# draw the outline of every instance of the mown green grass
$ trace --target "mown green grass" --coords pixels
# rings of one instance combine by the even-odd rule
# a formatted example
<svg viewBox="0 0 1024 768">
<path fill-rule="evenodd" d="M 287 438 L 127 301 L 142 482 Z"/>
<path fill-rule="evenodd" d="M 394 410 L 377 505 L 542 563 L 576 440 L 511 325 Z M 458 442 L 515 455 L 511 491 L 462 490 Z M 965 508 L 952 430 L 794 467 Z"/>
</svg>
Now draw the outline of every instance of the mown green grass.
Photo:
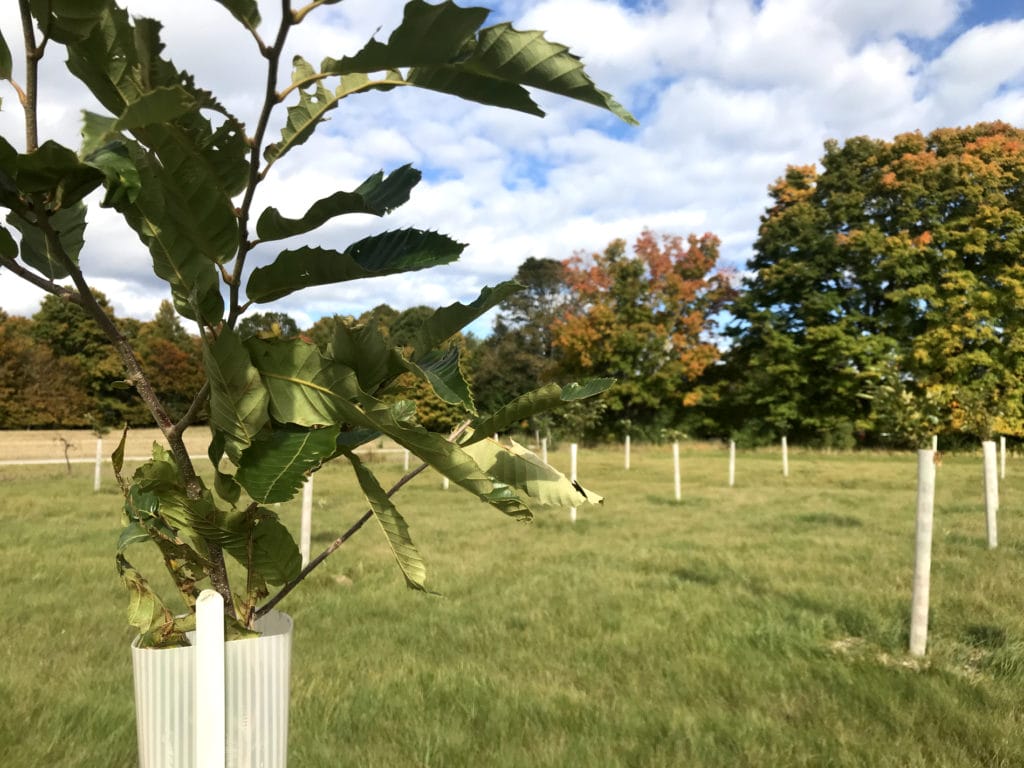
<svg viewBox="0 0 1024 768">
<path fill-rule="evenodd" d="M 295 618 L 289 763 L 298 768 L 343 766 L 1024 766 L 1024 521 L 1024 463 L 1011 462 L 1002 490 L 999 549 L 986 549 L 980 456 L 947 456 L 938 473 L 929 652 L 922 661 L 906 655 L 913 550 L 916 456 L 790 454 L 791 477 L 782 478 L 777 453 L 740 454 L 735 488 L 726 487 L 726 452 L 697 446 L 683 450 L 683 501 L 674 502 L 669 449 L 636 446 L 628 474 L 617 451 L 581 452 L 580 481 L 607 496 L 603 508 L 583 508 L 574 526 L 565 513 L 520 526 L 426 474 L 397 498 L 429 566 L 434 598 L 407 591 L 378 531 L 368 525 L 283 605 Z M 93 495 L 91 467 L 80 465 L 69 479 L 61 467 L 0 468 L 4 492 L 0 608 L 6 627 L 0 649 L 0 764 L 16 766 L 132 766 L 135 760 L 128 631 L 111 552 L 118 525 L 118 497 L 111 486 Z M 340 466 L 317 475 L 314 545 L 324 546 L 364 509 Z M 402 473 L 397 463 L 375 465 L 386 483 Z M 285 519 L 297 524 L 298 504 L 281 507 Z"/>
</svg>

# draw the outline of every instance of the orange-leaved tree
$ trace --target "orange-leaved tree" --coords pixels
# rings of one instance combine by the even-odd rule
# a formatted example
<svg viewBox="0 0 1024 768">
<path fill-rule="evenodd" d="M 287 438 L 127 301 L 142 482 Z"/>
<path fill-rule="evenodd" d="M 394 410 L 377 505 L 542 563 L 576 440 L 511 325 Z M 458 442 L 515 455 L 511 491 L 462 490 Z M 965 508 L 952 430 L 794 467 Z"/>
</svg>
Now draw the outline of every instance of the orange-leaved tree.
<svg viewBox="0 0 1024 768">
<path fill-rule="evenodd" d="M 625 240 L 613 240 L 603 252 L 586 255 L 579 253 L 565 261 L 565 277 L 570 296 L 565 311 L 552 322 L 553 337 L 567 372 L 613 377 L 618 381 L 607 397 L 607 426 L 625 418 L 648 434 L 680 423 L 684 407 L 697 402 L 696 382 L 720 354 L 714 340 L 716 316 L 733 295 L 729 271 L 717 269 L 720 239 L 712 233 L 685 238 L 645 231 L 636 239 L 630 255 Z"/>
</svg>

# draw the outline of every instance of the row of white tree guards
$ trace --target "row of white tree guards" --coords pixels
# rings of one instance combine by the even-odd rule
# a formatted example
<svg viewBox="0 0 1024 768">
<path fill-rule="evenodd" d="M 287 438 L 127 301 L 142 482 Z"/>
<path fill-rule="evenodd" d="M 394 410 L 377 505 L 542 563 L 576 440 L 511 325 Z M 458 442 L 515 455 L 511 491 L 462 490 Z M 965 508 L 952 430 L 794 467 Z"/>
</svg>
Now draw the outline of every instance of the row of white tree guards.
<svg viewBox="0 0 1024 768">
<path fill-rule="evenodd" d="M 203 590 L 197 603 L 196 656 L 196 731 L 198 768 L 222 768 L 225 764 L 225 692 L 223 600 L 214 590 Z M 933 440 L 933 449 L 918 451 L 918 484 L 915 559 L 912 596 L 910 642 L 910 655 L 922 656 L 926 651 L 936 459 L 937 451 Z M 996 444 L 986 440 L 983 444 L 986 516 L 989 548 L 997 547 L 996 514 L 998 507 L 998 485 L 996 463 Z M 303 488 L 300 545 L 304 566 L 309 560 L 312 519 L 313 481 L 311 476 Z M 680 500 L 679 442 L 674 440 L 672 447 L 676 499 Z M 729 485 L 733 487 L 735 479 L 735 441 L 729 441 Z M 576 481 L 578 445 L 570 444 L 570 478 Z M 782 472 L 788 477 L 788 449 L 786 438 L 781 438 Z M 100 488 L 102 441 L 98 439 L 95 487 Z M 1005 438 L 1000 438 L 1000 476 L 1005 477 Z M 625 442 L 624 469 L 630 470 L 630 441 L 627 435 Z M 542 459 L 547 460 L 547 441 L 541 440 Z M 407 472 L 410 456 L 407 450 L 402 461 Z M 569 518 L 575 522 L 577 510 L 573 507 Z"/>
</svg>

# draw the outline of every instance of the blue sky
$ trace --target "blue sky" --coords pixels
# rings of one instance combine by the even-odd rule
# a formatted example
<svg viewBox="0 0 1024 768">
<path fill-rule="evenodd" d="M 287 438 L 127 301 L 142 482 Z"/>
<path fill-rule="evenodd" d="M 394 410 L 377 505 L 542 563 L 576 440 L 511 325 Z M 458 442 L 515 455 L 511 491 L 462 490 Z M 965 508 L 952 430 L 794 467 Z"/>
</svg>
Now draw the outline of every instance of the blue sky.
<svg viewBox="0 0 1024 768">
<path fill-rule="evenodd" d="M 303 325 L 325 314 L 357 314 L 382 302 L 398 308 L 472 300 L 483 286 L 510 277 L 528 256 L 564 259 L 576 250 L 597 251 L 614 238 L 634 239 L 644 227 L 671 234 L 714 232 L 723 239 L 722 263 L 741 271 L 750 253 L 770 184 L 790 164 L 817 161 L 825 139 L 865 135 L 887 138 L 901 132 L 999 119 L 1024 126 L 1024 2 L 939 0 L 662 0 L 658 2 L 615 2 L 611 0 L 509 0 L 495 5 L 489 24 L 511 19 L 518 28 L 539 28 L 583 57 L 596 82 L 642 119 L 635 129 L 592 107 L 537 94 L 547 119 L 490 110 L 412 89 L 354 99 L 335 112 L 326 130 L 287 158 L 259 193 L 257 209 L 270 204 L 296 216 L 317 198 L 355 186 L 371 173 L 410 162 L 427 172 L 409 203 L 384 221 L 362 218 L 330 224 L 315 245 L 337 248 L 384 227 L 414 226 L 439 230 L 470 244 L 460 262 L 439 269 L 348 286 L 325 287 L 266 307 L 290 313 Z M 218 92 L 233 111 L 252 125 L 261 84 L 240 62 L 259 63 L 247 35 L 221 26 L 226 14 L 215 2 L 148 0 L 127 3 L 132 12 L 161 17 L 173 60 Z M 149 318 L 166 292 L 149 273 L 148 256 L 113 216 L 93 210 L 83 264 L 121 314 Z M 294 32 L 292 52 L 314 61 L 355 51 L 379 28 L 384 37 L 402 14 L 398 0 L 348 0 L 310 15 Z M 78 113 L 84 97 L 67 75 L 54 48 L 44 68 L 43 134 L 76 144 Z M 0 271 L 0 307 L 14 314 L 32 314 L 41 296 Z M 20 146 L 21 118 L 11 92 L 1 93 L 0 133 Z M 0 7 L 0 23 L 13 46 L 18 38 L 13 2 Z M 279 3 L 261 3 L 271 24 Z M 256 260 L 269 261 L 275 252 L 263 249 Z"/>
</svg>

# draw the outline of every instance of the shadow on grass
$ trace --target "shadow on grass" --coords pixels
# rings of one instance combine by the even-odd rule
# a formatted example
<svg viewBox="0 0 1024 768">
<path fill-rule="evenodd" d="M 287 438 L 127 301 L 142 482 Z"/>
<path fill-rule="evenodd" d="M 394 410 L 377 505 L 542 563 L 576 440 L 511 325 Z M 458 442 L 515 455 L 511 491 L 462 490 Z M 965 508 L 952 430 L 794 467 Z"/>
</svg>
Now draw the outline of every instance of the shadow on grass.
<svg viewBox="0 0 1024 768">
<path fill-rule="evenodd" d="M 1003 647 L 1006 643 L 1007 637 L 1006 630 L 1000 626 L 975 624 L 965 628 L 962 641 L 973 647 L 995 649 Z"/>
<path fill-rule="evenodd" d="M 827 525 L 843 528 L 858 528 L 863 526 L 863 522 L 857 517 L 827 513 L 816 513 L 803 515 L 796 518 L 798 522 L 810 524 Z"/>
<path fill-rule="evenodd" d="M 669 573 L 675 579 L 679 581 L 709 586 L 713 586 L 718 584 L 720 580 L 719 575 L 712 573 L 707 567 L 685 567 L 675 569 Z"/>
</svg>

